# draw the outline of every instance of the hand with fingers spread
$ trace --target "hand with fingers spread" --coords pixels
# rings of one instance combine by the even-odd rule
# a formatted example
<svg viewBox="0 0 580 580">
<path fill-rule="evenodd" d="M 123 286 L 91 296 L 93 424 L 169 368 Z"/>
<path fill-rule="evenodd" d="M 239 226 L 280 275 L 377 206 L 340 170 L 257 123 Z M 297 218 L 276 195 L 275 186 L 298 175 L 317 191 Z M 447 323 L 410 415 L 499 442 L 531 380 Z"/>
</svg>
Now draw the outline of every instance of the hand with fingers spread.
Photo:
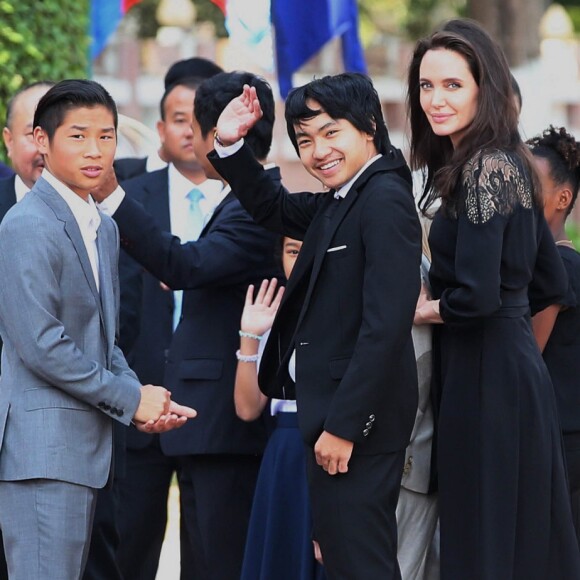
<svg viewBox="0 0 580 580">
<path fill-rule="evenodd" d="M 242 94 L 231 101 L 222 112 L 218 119 L 216 127 L 216 135 L 219 143 L 225 146 L 231 145 L 247 135 L 250 130 L 259 120 L 262 116 L 262 110 L 257 95 L 256 89 L 248 85 L 244 85 Z"/>
<path fill-rule="evenodd" d="M 246 295 L 246 299 L 241 321 L 241 330 L 248 333 L 261 336 L 270 329 L 273 323 L 276 312 L 280 304 L 284 291 L 284 287 L 279 287 L 276 293 L 278 281 L 275 277 L 270 280 L 264 280 L 261 284 L 255 300 L 253 299 L 254 289 L 253 285 L 249 285 Z"/>
</svg>

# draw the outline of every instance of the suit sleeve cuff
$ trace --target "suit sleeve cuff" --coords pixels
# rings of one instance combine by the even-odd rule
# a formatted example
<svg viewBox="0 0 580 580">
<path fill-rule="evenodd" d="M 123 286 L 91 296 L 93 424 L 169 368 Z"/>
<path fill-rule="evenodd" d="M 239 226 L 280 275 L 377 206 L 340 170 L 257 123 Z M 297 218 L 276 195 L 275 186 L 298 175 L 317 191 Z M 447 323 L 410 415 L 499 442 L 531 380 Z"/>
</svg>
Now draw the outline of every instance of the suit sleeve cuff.
<svg viewBox="0 0 580 580">
<path fill-rule="evenodd" d="M 114 192 L 110 194 L 107 198 L 98 204 L 98 208 L 106 215 L 113 216 L 119 207 L 123 200 L 125 196 L 125 192 L 119 184 Z"/>
<path fill-rule="evenodd" d="M 244 143 L 244 139 L 243 138 L 229 146 L 224 146 L 219 144 L 217 140 L 214 139 L 214 148 L 219 157 L 223 158 L 231 156 L 238 152 L 242 147 Z"/>
</svg>

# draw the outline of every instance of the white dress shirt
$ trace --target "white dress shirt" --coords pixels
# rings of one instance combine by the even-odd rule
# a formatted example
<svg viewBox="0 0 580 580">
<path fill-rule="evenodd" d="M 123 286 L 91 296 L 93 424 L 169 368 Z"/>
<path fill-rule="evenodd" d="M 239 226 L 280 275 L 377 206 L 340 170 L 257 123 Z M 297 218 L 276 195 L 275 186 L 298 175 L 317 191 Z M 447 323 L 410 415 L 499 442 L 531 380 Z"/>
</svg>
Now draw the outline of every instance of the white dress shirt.
<svg viewBox="0 0 580 580">
<path fill-rule="evenodd" d="M 99 260 L 96 241 L 97 237 L 97 231 L 101 222 L 101 218 L 98 210 L 91 196 L 88 197 L 88 201 L 84 200 L 56 178 L 45 168 L 42 173 L 42 177 L 59 193 L 69 207 L 79 227 L 84 244 L 87 252 L 94 277 L 97 289 L 100 287 L 99 280 Z"/>
<path fill-rule="evenodd" d="M 17 174 L 15 177 L 15 185 L 14 183 L 15 188 L 16 202 L 20 202 L 24 197 L 30 190 L 28 187 Z"/>
</svg>

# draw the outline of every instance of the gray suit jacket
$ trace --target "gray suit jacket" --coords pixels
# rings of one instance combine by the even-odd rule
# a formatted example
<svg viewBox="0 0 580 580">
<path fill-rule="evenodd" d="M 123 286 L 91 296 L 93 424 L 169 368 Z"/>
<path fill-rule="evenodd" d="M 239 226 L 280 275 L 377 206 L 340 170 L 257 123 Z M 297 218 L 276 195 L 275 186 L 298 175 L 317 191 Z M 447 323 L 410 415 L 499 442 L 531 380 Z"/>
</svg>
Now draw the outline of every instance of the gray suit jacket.
<svg viewBox="0 0 580 580">
<path fill-rule="evenodd" d="M 22 202 L 10 209 L 0 226 L 0 331 L 4 342 L 0 383 L 0 480 L 43 478 L 65 481 L 97 488 L 106 484 L 111 468 L 113 419 L 129 425 L 140 401 L 139 382 L 115 344 L 119 299 L 117 260 L 119 243 L 117 228 L 111 219 L 103 216 L 97 237 L 100 293 L 96 287 L 87 252 L 77 222 L 65 201 L 42 177 Z"/>
</svg>

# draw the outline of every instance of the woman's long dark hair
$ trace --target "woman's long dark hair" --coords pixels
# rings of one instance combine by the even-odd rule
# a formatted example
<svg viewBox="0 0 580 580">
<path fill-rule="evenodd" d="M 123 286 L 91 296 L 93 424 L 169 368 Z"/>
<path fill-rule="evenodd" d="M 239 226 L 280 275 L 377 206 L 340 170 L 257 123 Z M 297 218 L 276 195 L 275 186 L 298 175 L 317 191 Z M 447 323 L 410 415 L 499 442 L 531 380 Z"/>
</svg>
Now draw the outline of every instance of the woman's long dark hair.
<svg viewBox="0 0 580 580">
<path fill-rule="evenodd" d="M 455 191 L 463 166 L 478 152 L 495 149 L 510 150 L 519 155 L 531 176 L 535 176 L 528 151 L 523 143 L 518 130 L 518 116 L 509 68 L 503 52 L 479 24 L 469 19 L 456 19 L 448 22 L 430 36 L 417 42 L 408 71 L 408 84 L 407 103 L 411 132 L 411 148 L 410 159 L 412 169 L 423 170 L 425 178 L 424 188 L 418 204 L 424 214 L 439 197 L 452 208 L 456 204 Z M 438 136 L 434 134 L 420 103 L 420 67 L 423 57 L 430 50 L 452 50 L 464 58 L 479 89 L 476 115 L 455 150 L 449 136 Z"/>
</svg>

